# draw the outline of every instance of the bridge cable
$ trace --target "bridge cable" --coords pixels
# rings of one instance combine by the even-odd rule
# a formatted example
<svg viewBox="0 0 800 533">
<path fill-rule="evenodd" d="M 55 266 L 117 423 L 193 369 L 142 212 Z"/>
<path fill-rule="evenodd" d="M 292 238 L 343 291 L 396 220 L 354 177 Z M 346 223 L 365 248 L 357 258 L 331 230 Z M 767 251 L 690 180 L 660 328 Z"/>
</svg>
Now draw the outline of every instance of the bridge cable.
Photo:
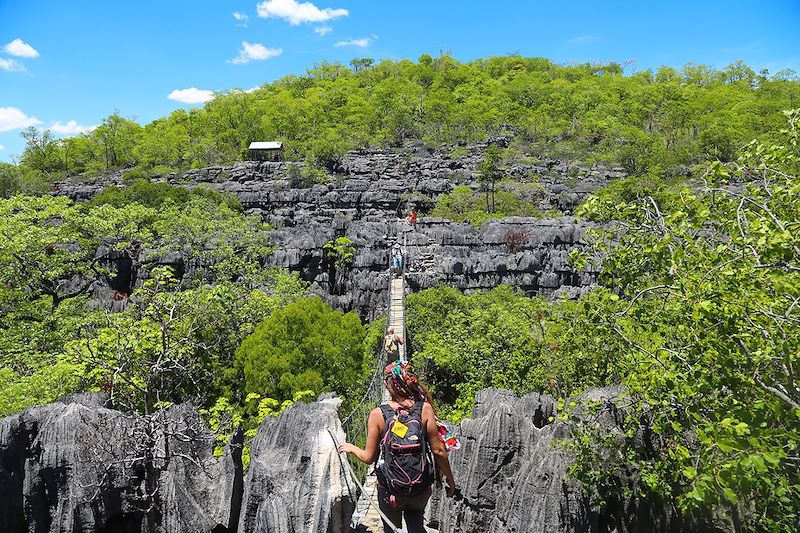
<svg viewBox="0 0 800 533">
<path fill-rule="evenodd" d="M 377 510 L 383 521 L 392 528 L 395 533 L 407 533 L 404 529 L 395 525 L 378 507 Z M 343 466 L 351 476 L 363 493 L 367 492 L 357 477 L 348 462 L 342 462 Z M 332 439 L 337 450 L 339 445 L 338 442 L 332 432 L 328 428 L 328 432 Z"/>
</svg>

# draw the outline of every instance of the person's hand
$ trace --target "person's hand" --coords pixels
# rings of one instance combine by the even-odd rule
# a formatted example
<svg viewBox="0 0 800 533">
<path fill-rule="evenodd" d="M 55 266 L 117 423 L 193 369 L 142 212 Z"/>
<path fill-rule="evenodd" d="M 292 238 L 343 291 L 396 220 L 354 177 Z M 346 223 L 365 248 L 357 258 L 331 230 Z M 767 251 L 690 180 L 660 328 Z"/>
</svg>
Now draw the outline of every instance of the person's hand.
<svg viewBox="0 0 800 533">
<path fill-rule="evenodd" d="M 447 482 L 446 493 L 448 497 L 452 497 L 455 495 L 456 491 L 455 483 L 453 479 L 448 479 Z"/>
<path fill-rule="evenodd" d="M 357 448 L 356 446 L 350 443 L 345 442 L 339 445 L 338 450 L 339 453 L 354 453 Z"/>
</svg>

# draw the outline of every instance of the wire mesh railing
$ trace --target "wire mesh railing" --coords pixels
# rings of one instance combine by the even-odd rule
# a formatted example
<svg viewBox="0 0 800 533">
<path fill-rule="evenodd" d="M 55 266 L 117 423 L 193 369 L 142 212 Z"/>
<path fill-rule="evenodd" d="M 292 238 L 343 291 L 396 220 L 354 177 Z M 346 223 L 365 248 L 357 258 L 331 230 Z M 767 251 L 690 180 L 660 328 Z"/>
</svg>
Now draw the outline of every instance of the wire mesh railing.
<svg viewBox="0 0 800 533">
<path fill-rule="evenodd" d="M 343 428 L 347 436 L 348 441 L 362 448 L 365 447 L 370 412 L 381 403 L 383 391 L 383 377 L 384 362 L 387 358 L 384 340 L 390 326 L 390 317 L 387 317 L 387 323 L 380 341 L 380 348 L 377 353 L 371 374 L 367 382 L 362 396 L 352 409 L 342 421 Z M 369 466 L 362 463 L 352 454 L 348 454 L 348 458 L 355 473 L 361 480 L 368 474 Z M 387 310 L 391 311 L 391 277 L 387 294 Z"/>
<path fill-rule="evenodd" d="M 376 351 L 376 357 L 371 374 L 365 385 L 364 392 L 360 399 L 352 408 L 342 422 L 348 441 L 362 448 L 365 447 L 368 428 L 369 413 L 382 402 L 383 396 L 383 371 L 387 360 L 386 345 L 384 341 L 393 322 L 392 309 L 392 282 L 393 278 L 390 258 L 390 273 L 386 296 L 387 322 L 380 343 L 380 349 Z M 403 267 L 400 272 L 403 288 L 400 295 L 403 312 L 402 335 L 404 349 L 402 350 L 403 360 L 408 360 L 407 344 L 407 332 L 405 316 L 405 275 L 407 264 L 407 242 L 406 235 L 403 235 Z M 348 454 L 348 459 L 355 473 L 360 479 L 364 479 L 372 466 L 363 464 L 353 454 Z"/>
</svg>

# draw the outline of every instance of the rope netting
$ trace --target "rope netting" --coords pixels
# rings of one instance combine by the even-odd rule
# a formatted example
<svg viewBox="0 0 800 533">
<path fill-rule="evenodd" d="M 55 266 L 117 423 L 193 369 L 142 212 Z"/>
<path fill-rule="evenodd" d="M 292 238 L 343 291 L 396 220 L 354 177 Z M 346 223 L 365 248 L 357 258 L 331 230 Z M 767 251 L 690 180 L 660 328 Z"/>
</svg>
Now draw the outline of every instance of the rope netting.
<svg viewBox="0 0 800 533">
<path fill-rule="evenodd" d="M 343 428 L 347 436 L 348 441 L 362 448 L 365 448 L 366 441 L 368 420 L 371 410 L 380 405 L 383 399 L 384 386 L 383 381 L 383 371 L 387 361 L 386 346 L 384 340 L 392 323 L 392 279 L 391 275 L 386 293 L 387 323 L 380 341 L 380 349 L 376 351 L 376 356 L 371 374 L 365 385 L 364 392 L 360 399 L 351 409 L 342 421 Z M 348 459 L 356 475 L 361 479 L 365 478 L 371 466 L 362 463 L 350 453 Z M 406 322 L 404 317 L 401 332 L 403 343 L 407 342 Z M 403 255 L 404 263 L 407 264 L 406 239 L 404 234 L 403 245 Z M 401 271 L 402 287 L 405 288 L 405 268 Z M 405 309 L 405 300 L 404 289 L 401 293 L 402 308 Z M 401 352 L 404 361 L 407 358 L 405 345 Z"/>
</svg>

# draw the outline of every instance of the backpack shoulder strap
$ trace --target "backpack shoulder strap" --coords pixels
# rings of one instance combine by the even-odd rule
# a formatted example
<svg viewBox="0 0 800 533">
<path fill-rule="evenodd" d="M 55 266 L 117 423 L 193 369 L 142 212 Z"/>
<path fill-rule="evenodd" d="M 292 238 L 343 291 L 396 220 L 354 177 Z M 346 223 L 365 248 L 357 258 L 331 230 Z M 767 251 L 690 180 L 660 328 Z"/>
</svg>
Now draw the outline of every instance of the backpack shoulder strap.
<svg viewBox="0 0 800 533">
<path fill-rule="evenodd" d="M 393 418 L 395 414 L 395 410 L 391 406 L 387 404 L 380 404 L 380 408 L 384 418 L 385 423 L 388 425 L 389 419 Z"/>
<path fill-rule="evenodd" d="M 380 436 L 379 443 L 380 454 L 382 457 L 383 453 L 384 441 L 386 437 L 389 427 L 390 421 L 395 417 L 396 413 L 394 409 L 387 404 L 381 404 L 380 407 L 384 420 L 384 427 L 382 431 Z"/>
</svg>

